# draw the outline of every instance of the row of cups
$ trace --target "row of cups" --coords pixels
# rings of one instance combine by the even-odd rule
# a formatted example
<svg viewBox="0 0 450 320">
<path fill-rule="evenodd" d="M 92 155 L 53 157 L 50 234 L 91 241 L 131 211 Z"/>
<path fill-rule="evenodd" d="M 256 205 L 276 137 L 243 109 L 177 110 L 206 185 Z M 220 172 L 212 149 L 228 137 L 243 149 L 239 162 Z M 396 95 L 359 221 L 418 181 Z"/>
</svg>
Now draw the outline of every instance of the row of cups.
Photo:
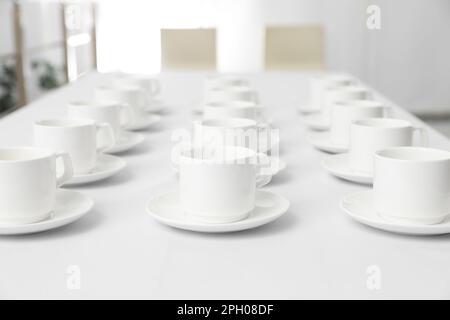
<svg viewBox="0 0 450 320">
<path fill-rule="evenodd" d="M 314 132 L 310 141 L 322 150 L 339 154 L 329 156 L 324 159 L 325 168 L 332 173 L 347 180 L 357 181 L 358 175 L 368 175 L 373 186 L 373 205 L 376 212 L 384 218 L 398 223 L 435 224 L 442 222 L 450 212 L 450 153 L 443 150 L 428 148 L 428 138 L 426 130 L 402 119 L 389 118 L 393 111 L 376 100 L 367 100 L 372 94 L 362 86 L 354 85 L 355 81 L 342 76 L 324 76 L 311 81 L 311 96 L 315 109 L 311 108 L 308 112 L 303 111 L 305 118 L 330 114 L 329 130 Z M 417 132 L 417 139 L 413 138 Z"/>
<path fill-rule="evenodd" d="M 55 205 L 58 187 L 72 183 L 77 177 L 90 175 L 101 160 L 104 152 L 114 152 L 117 146 L 127 135 L 127 131 L 140 116 L 145 104 L 141 101 L 146 101 L 160 91 L 159 82 L 155 79 L 149 79 L 120 75 L 115 75 L 110 78 L 108 86 L 100 86 L 95 89 L 94 100 L 86 102 L 72 102 L 68 104 L 66 109 L 67 117 L 37 120 L 33 125 L 34 147 L 8 147 L 0 148 L 0 191 L 2 195 L 0 199 L 0 223 L 17 224 L 29 224 L 44 220 L 50 217 Z"/>
<path fill-rule="evenodd" d="M 220 224 L 238 221 L 247 218 L 255 206 L 255 196 L 257 189 L 270 181 L 271 176 L 267 174 L 268 157 L 266 153 L 274 147 L 266 144 L 270 141 L 270 127 L 263 119 L 263 107 L 260 106 L 257 91 L 252 88 L 247 80 L 240 77 L 228 75 L 206 77 L 204 81 L 204 89 L 201 107 L 195 111 L 202 113 L 202 118 L 192 122 L 192 127 L 189 132 L 189 137 L 178 145 L 173 155 L 175 164 L 179 173 L 179 195 L 181 207 L 191 220 L 215 224 Z"/>
</svg>

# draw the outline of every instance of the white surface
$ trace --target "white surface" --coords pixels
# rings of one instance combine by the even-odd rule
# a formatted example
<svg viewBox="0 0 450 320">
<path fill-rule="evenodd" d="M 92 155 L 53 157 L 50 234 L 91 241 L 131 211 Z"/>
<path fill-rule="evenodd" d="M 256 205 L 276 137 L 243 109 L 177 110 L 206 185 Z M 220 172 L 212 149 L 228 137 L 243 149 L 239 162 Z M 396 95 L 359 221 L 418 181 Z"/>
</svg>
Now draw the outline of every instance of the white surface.
<svg viewBox="0 0 450 320">
<path fill-rule="evenodd" d="M 124 131 L 125 132 L 122 132 L 119 138 L 116 142 L 116 145 L 108 150 L 106 151 L 109 153 L 120 153 L 133 149 L 144 142 L 146 138 L 145 135 L 144 135 L 140 133 Z"/>
<path fill-rule="evenodd" d="M 275 193 L 266 191 L 257 190 L 255 197 L 255 207 L 246 218 L 237 221 L 221 223 L 211 223 L 195 220 L 185 214 L 181 206 L 179 193 L 176 191 L 157 196 L 150 200 L 147 206 L 147 211 L 154 219 L 163 224 L 176 228 L 198 232 L 213 233 L 221 233 L 234 232 L 256 228 L 263 225 L 271 222 L 277 219 L 287 212 L 289 205 L 289 201 L 285 198 Z"/>
<path fill-rule="evenodd" d="M 275 177 L 266 189 L 286 197 L 291 203 L 289 211 L 280 219 L 260 228 L 231 234 L 210 235 L 176 230 L 162 226 L 146 214 L 145 206 L 153 196 L 176 189 L 177 180 L 170 166 L 170 130 L 181 126 L 188 129 L 192 116 L 190 102 L 201 99 L 202 77 L 194 74 L 168 74 L 162 76 L 162 97 L 172 112 L 164 117 L 158 130 L 145 131 L 146 142 L 123 155 L 129 165 L 121 174 L 101 182 L 76 188 L 95 199 L 95 207 L 90 214 L 72 225 L 53 231 L 29 236 L 0 238 L 0 298 L 7 298 L 305 298 L 450 298 L 450 236 L 428 237 L 401 236 L 368 228 L 349 219 L 339 208 L 340 201 L 345 195 L 369 188 L 336 179 L 320 167 L 320 160 L 323 155 L 306 142 L 305 129 L 299 118 L 296 106 L 307 101 L 307 75 L 294 73 L 271 73 L 250 78 L 261 94 L 261 100 L 268 108 L 276 126 L 282 127 L 280 155 L 290 166 Z M 31 143 L 32 121 L 65 114 L 64 105 L 75 97 L 88 99 L 93 87 L 100 82 L 100 76 L 90 74 L 73 85 L 56 91 L 0 121 L 0 145 Z M 366 285 L 368 275 L 365 270 L 374 264 L 381 269 L 381 290 L 369 290 Z M 66 284 L 68 277 L 67 268 L 73 265 L 79 266 L 81 274 L 81 290 L 68 290 Z M 430 128 L 430 146 L 450 149 L 450 142 Z M 399 109 L 395 115 L 410 120 L 416 125 L 425 125 Z"/>
<path fill-rule="evenodd" d="M 88 196 L 76 191 L 57 189 L 56 196 L 55 206 L 49 218 L 34 223 L 22 224 L 0 224 L 0 235 L 20 235 L 41 232 L 61 227 L 71 223 L 81 218 L 91 210 L 94 204 L 92 200 Z"/>
<path fill-rule="evenodd" d="M 372 190 L 347 195 L 341 202 L 341 208 L 352 218 L 359 222 L 375 228 L 390 232 L 412 235 L 433 235 L 446 234 L 450 233 L 450 221 L 448 216 L 442 223 L 427 225 L 394 220 L 380 216 L 375 209 L 374 202 L 374 195 Z"/>
</svg>

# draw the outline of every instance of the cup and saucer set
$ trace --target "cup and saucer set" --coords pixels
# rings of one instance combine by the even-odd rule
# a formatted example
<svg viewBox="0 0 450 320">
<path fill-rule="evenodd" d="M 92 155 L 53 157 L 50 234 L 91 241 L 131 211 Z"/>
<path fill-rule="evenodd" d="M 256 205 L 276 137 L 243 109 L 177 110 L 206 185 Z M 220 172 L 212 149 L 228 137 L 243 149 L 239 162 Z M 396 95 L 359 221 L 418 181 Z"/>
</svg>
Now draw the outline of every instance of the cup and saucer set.
<svg viewBox="0 0 450 320">
<path fill-rule="evenodd" d="M 60 189 L 60 187 L 72 179 L 73 175 L 72 163 L 67 152 L 56 152 L 51 149 L 38 147 L 7 147 L 0 149 L 0 178 L 3 182 L 0 186 L 1 197 L 0 198 L 0 235 L 16 235 L 40 232 L 60 227 L 76 221 L 86 215 L 93 207 L 93 199 L 77 191 Z"/>
<path fill-rule="evenodd" d="M 255 228 L 276 220 L 288 211 L 289 201 L 283 197 L 272 192 L 259 190 L 258 187 L 264 179 L 258 153 L 249 148 L 234 146 L 214 146 L 216 147 L 193 148 L 182 151 L 179 157 L 179 186 L 177 191 L 169 192 L 157 196 L 151 199 L 146 207 L 148 214 L 160 223 L 176 228 L 198 232 L 217 233 L 232 232 Z"/>
<path fill-rule="evenodd" d="M 407 147 L 392 147 L 376 151 L 374 155 L 374 163 L 373 186 L 371 190 L 351 194 L 343 198 L 339 206 L 349 217 L 361 223 L 377 229 L 395 233 L 411 235 L 437 235 L 450 233 L 450 153 L 439 149 L 405 146 Z"/>
</svg>

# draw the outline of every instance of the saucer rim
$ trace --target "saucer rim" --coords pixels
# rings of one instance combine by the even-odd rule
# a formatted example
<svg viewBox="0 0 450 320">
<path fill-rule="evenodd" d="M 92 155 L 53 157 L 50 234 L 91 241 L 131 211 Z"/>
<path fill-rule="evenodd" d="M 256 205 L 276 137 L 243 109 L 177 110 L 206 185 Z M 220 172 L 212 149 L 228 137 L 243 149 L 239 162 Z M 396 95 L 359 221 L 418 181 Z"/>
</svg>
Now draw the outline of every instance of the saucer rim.
<svg viewBox="0 0 450 320">
<path fill-rule="evenodd" d="M 370 216 L 360 214 L 349 209 L 349 207 L 344 203 L 349 202 L 349 199 L 363 196 L 372 196 L 373 190 L 369 190 L 354 192 L 346 195 L 339 201 L 339 206 L 342 211 L 353 220 L 359 223 L 369 227 L 387 232 L 406 235 L 419 236 L 430 236 L 441 235 L 450 233 L 450 214 L 446 216 L 445 220 L 443 222 L 436 224 L 415 224 L 401 223 L 383 218 L 379 213 L 368 213 Z M 374 208 L 372 205 L 370 209 Z"/>
<path fill-rule="evenodd" d="M 170 219 L 164 217 L 152 211 L 150 207 L 152 203 L 165 196 L 172 194 L 176 194 L 179 192 L 174 190 L 160 193 L 152 197 L 147 203 L 145 208 L 148 215 L 154 219 L 159 223 L 174 228 L 193 232 L 208 233 L 225 233 L 242 231 L 256 228 L 265 225 L 274 221 L 286 214 L 289 210 L 290 206 L 290 201 L 283 196 L 277 193 L 265 190 L 256 190 L 256 193 L 263 194 L 269 194 L 270 196 L 274 196 L 281 202 L 279 212 L 276 213 L 264 218 L 265 217 L 251 221 L 253 209 L 248 215 L 248 217 L 241 220 L 225 223 L 210 223 L 192 220 L 185 220 L 185 221 Z M 177 205 L 177 211 L 179 208 Z"/>
</svg>

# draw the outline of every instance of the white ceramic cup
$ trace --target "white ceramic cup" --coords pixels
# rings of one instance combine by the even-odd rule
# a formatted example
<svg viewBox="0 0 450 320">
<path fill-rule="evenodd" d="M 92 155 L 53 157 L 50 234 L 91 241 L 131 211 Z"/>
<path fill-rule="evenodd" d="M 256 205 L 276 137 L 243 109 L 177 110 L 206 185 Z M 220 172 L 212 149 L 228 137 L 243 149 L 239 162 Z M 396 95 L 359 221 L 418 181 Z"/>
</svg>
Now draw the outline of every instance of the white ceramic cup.
<svg viewBox="0 0 450 320">
<path fill-rule="evenodd" d="M 426 129 L 419 127 L 415 127 L 409 122 L 405 120 L 388 118 L 366 118 L 368 119 L 356 120 L 350 126 L 349 167 L 356 172 L 373 173 L 373 157 L 375 152 L 379 150 L 391 147 L 406 146 L 412 146 L 414 133 L 417 132 L 420 136 L 419 144 L 422 146 L 427 146 L 428 140 Z"/>
<path fill-rule="evenodd" d="M 242 86 L 224 86 L 209 88 L 205 93 L 205 103 L 226 102 L 241 101 L 252 102 L 255 104 L 259 102 L 258 94 L 255 90 L 248 86 Z"/>
<path fill-rule="evenodd" d="M 129 106 L 115 102 L 110 102 L 104 101 L 100 102 L 92 101 L 79 101 L 75 102 L 72 102 L 67 105 L 67 114 L 69 118 L 85 118 L 94 120 L 100 123 L 109 123 L 117 140 L 120 140 L 125 128 L 130 125 L 133 119 L 133 112 Z M 100 144 L 102 145 L 107 144 L 106 138 L 100 137 Z"/>
<path fill-rule="evenodd" d="M 155 96 L 159 94 L 161 90 L 161 85 L 158 79 L 149 76 L 132 74 L 117 74 L 114 79 L 113 84 L 120 86 L 127 86 L 138 87 L 144 90 L 147 95 L 150 99 Z"/>
<path fill-rule="evenodd" d="M 182 208 L 192 219 L 212 223 L 224 223 L 245 219 L 255 206 L 255 194 L 258 171 L 258 154 L 254 151 L 247 148 L 228 146 L 210 148 L 193 148 L 182 152 L 180 159 L 179 174 L 180 178 L 179 182 L 180 200 Z"/>
<path fill-rule="evenodd" d="M 203 119 L 233 118 L 243 118 L 255 120 L 259 120 L 261 112 L 260 109 L 261 107 L 252 102 L 242 101 L 231 101 L 227 102 L 212 102 L 205 104 L 204 108 Z"/>
<path fill-rule="evenodd" d="M 369 91 L 365 87 L 354 85 L 340 86 L 342 85 L 330 85 L 323 88 L 322 109 L 321 113 L 323 117 L 326 121 L 331 121 L 331 115 L 333 107 L 335 103 L 340 101 L 361 100 L 366 100 L 370 99 L 371 95 Z"/>
<path fill-rule="evenodd" d="M 374 186 L 373 184 L 375 210 L 383 217 L 397 222 L 423 224 L 432 224 L 441 223 L 450 212 L 450 153 L 443 150 L 418 147 L 396 147 L 376 151 L 374 165 Z"/>
<path fill-rule="evenodd" d="M 67 119 L 62 118 L 58 119 L 51 119 L 36 121 L 34 124 L 34 146 L 48 148 L 56 151 L 62 150 L 68 153 L 71 158 L 75 174 L 82 174 L 91 172 L 96 163 L 98 153 L 105 151 L 115 145 L 115 140 L 114 133 L 110 125 L 106 123 L 98 123 L 90 119 Z M 105 145 L 98 144 L 98 136 L 102 133 L 108 137 L 109 142 Z"/>
<path fill-rule="evenodd" d="M 350 86 L 353 82 L 351 78 L 347 76 L 343 75 L 322 75 L 320 76 L 316 76 L 311 78 L 310 84 L 310 88 L 309 105 L 313 110 L 320 111 L 322 108 L 323 93 L 324 89 L 328 87 L 332 87 L 336 88 L 342 86 Z"/>
<path fill-rule="evenodd" d="M 69 155 L 63 152 L 56 153 L 49 149 L 26 147 L 23 148 L 17 147 L 11 148 L 0 148 L 0 223 L 24 224 L 31 223 L 43 220 L 49 217 L 54 208 L 57 188 L 69 180 L 73 174 L 71 162 Z M 57 176 L 56 165 L 57 161 L 61 161 L 63 165 L 61 174 Z"/>
<path fill-rule="evenodd" d="M 130 107 L 132 111 L 132 119 L 130 125 L 136 124 L 140 118 L 146 114 L 146 107 L 149 103 L 148 98 L 144 90 L 139 87 L 135 86 L 99 86 L 95 88 L 94 95 L 94 101 L 98 102 L 111 101 L 118 102 L 122 104 Z"/>
<path fill-rule="evenodd" d="M 335 102 L 332 107 L 330 131 L 330 138 L 332 143 L 347 146 L 349 145 L 350 127 L 352 121 L 367 118 L 380 118 L 385 116 L 389 113 L 389 108 L 384 106 L 381 102 L 369 100 L 352 100 L 350 101 L 345 101 Z"/>
</svg>

